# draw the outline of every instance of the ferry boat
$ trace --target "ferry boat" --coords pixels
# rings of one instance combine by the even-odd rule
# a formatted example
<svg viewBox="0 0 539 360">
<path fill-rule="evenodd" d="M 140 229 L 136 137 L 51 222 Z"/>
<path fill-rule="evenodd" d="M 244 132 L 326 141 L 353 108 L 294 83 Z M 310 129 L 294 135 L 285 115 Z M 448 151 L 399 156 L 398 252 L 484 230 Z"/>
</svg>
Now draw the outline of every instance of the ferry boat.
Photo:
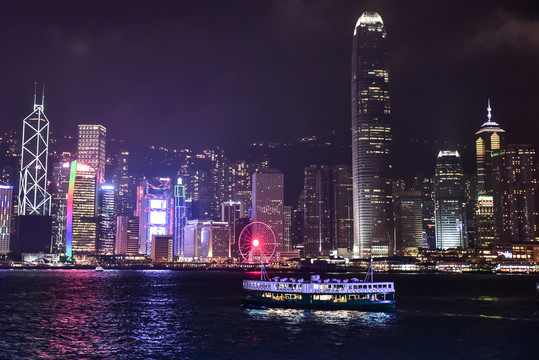
<svg viewBox="0 0 539 360">
<path fill-rule="evenodd" d="M 389 311 L 396 307 L 394 282 L 373 282 L 372 261 L 364 281 L 355 278 L 345 279 L 321 279 L 320 275 L 312 275 L 310 280 L 291 278 L 284 278 L 276 277 L 269 279 L 263 268 L 260 280 L 243 280 L 244 295 L 242 299 L 242 305 L 250 307 L 290 308 L 333 310 Z"/>
<path fill-rule="evenodd" d="M 95 269 L 95 271 L 100 272 L 104 271 L 104 268 L 101 266 L 97 266 Z"/>
</svg>

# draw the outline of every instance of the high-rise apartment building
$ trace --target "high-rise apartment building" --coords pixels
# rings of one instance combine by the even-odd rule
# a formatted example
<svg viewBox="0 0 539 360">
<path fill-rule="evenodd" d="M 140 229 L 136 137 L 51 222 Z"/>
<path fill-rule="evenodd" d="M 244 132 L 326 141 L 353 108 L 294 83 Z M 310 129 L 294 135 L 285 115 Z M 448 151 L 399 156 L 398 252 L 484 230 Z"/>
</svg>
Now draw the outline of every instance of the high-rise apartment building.
<svg viewBox="0 0 539 360">
<path fill-rule="evenodd" d="M 488 245 L 498 240 L 500 235 L 496 233 L 496 228 L 494 218 L 494 209 L 495 170 L 496 163 L 500 158 L 496 156 L 501 152 L 505 150 L 505 132 L 496 122 L 492 121 L 491 107 L 489 99 L 487 109 L 487 120 L 476 133 L 476 141 L 477 177 L 477 198 L 475 212 L 475 220 L 477 232 L 477 245 Z"/>
<path fill-rule="evenodd" d="M 75 160 L 70 164 L 70 176 L 67 200 L 66 241 L 66 254 L 68 258 L 75 256 L 95 255 L 96 251 L 96 246 L 97 226 L 95 214 L 96 202 L 96 172 L 91 166 L 77 162 L 79 161 Z"/>
<path fill-rule="evenodd" d="M 97 254 L 104 255 L 113 255 L 115 248 L 114 242 L 115 238 L 115 223 L 116 219 L 115 212 L 115 186 L 108 184 L 103 184 L 99 186 L 98 197 L 98 204 L 97 225 L 98 232 L 96 248 Z"/>
<path fill-rule="evenodd" d="M 459 247 L 464 248 L 467 246 L 467 228 L 466 205 L 463 170 L 459 153 L 456 151 L 440 151 L 436 160 L 435 177 L 435 209 L 436 247 L 440 249 L 446 249 Z"/>
<path fill-rule="evenodd" d="M 353 40 L 351 92 L 352 104 L 352 163 L 354 226 L 354 254 L 360 257 L 385 256 L 393 254 L 392 213 L 391 209 L 392 195 L 390 175 L 390 152 L 391 140 L 390 113 L 389 74 L 386 31 L 381 16 L 375 12 L 364 12 L 358 20 L 355 27 Z"/>
<path fill-rule="evenodd" d="M 101 125 L 78 125 L 77 159 L 78 159 L 79 163 L 88 165 L 95 169 L 97 176 L 97 185 L 101 184 L 105 182 L 106 149 L 106 128 Z"/>
<path fill-rule="evenodd" d="M 13 185 L 0 185 L 0 255 L 5 255 L 11 251 L 11 235 L 12 229 L 11 222 L 12 224 L 13 202 Z"/>
<path fill-rule="evenodd" d="M 252 177 L 252 213 L 253 221 L 261 221 L 271 227 L 276 237 L 277 245 L 277 251 L 290 251 L 284 245 L 284 213 L 283 209 L 284 203 L 284 177 L 283 173 L 275 169 L 264 169 L 254 173 Z"/>
</svg>

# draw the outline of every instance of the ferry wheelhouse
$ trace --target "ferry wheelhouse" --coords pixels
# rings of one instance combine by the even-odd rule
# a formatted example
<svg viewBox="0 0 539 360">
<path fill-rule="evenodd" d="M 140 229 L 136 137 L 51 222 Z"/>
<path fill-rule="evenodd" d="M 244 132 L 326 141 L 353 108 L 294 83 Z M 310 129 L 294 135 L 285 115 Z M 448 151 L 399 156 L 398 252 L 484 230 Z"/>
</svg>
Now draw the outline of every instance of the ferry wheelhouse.
<svg viewBox="0 0 539 360">
<path fill-rule="evenodd" d="M 355 278 L 345 279 L 321 279 L 320 275 L 312 275 L 310 280 L 274 277 L 270 279 L 262 268 L 261 280 L 243 280 L 244 295 L 242 299 L 243 306 L 259 307 L 337 310 L 389 311 L 396 307 L 394 282 L 374 282 L 372 278 L 372 263 L 364 281 Z"/>
</svg>

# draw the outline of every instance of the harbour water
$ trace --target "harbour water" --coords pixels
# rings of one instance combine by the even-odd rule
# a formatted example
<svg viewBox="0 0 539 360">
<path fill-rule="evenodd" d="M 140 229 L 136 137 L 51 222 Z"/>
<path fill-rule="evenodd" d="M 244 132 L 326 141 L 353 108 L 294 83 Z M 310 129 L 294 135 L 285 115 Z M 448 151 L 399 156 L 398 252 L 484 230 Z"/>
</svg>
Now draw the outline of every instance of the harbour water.
<svg viewBox="0 0 539 360">
<path fill-rule="evenodd" d="M 535 284 L 538 276 L 520 275 L 385 274 L 376 276 L 376 281 L 394 281 L 397 292 L 397 310 L 386 313 L 253 309 L 245 309 L 240 306 L 242 279 L 257 277 L 257 273 L 187 271 L 81 270 L 0 270 L 0 359 L 44 358 L 49 359 L 371 359 L 536 359 L 538 355 L 539 315 L 535 301 Z"/>
</svg>

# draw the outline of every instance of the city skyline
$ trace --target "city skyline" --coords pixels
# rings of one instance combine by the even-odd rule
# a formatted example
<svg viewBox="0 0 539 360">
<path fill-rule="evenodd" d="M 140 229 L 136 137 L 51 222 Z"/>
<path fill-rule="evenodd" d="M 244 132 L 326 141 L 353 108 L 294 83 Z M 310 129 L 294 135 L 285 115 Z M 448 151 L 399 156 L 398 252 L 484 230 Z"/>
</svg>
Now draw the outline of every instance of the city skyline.
<svg viewBox="0 0 539 360">
<path fill-rule="evenodd" d="M 539 12 L 534 2 L 493 1 L 486 4 L 455 2 L 432 4 L 418 0 L 411 5 L 388 1 L 292 2 L 271 1 L 254 3 L 235 1 L 224 4 L 206 0 L 200 4 L 157 4 L 149 10 L 141 3 L 131 3 L 127 10 L 122 1 L 109 4 L 106 14 L 102 14 L 103 2 L 84 9 L 59 2 L 54 6 L 31 2 L 4 4 L 2 14 L 11 14 L 2 23 L 7 35 L 5 49 L 11 56 L 2 60 L 0 64 L 11 70 L 0 93 L 6 104 L 0 108 L 1 130 L 17 128 L 19 119 L 26 114 L 34 81 L 47 83 L 47 112 L 52 122 L 51 131 L 60 136 L 74 133 L 77 124 L 104 124 L 113 138 L 124 138 L 135 146 L 155 144 L 192 148 L 197 144 L 226 147 L 232 153 L 241 153 L 252 141 L 288 141 L 294 138 L 336 130 L 336 142 L 349 147 L 349 105 L 346 94 L 349 88 L 350 32 L 362 11 L 377 10 L 387 23 L 392 99 L 395 157 L 395 174 L 402 176 L 432 168 L 439 150 L 460 146 L 466 173 L 473 173 L 473 133 L 483 122 L 485 100 L 491 98 L 494 117 L 507 132 L 509 142 L 537 143 L 532 135 L 537 128 L 532 104 L 538 93 L 534 85 L 539 79 L 535 64 L 539 55 L 539 45 L 533 35 Z M 126 132 L 121 129 L 134 124 L 142 127 L 155 121 L 171 130 L 153 138 L 144 132 Z M 21 16 L 30 16 L 34 11 L 44 15 L 23 29 Z M 418 158 L 417 169 L 409 169 L 404 159 Z M 38 47 L 44 55 L 35 60 L 27 52 Z M 348 163 L 348 153 L 342 150 L 338 163 Z M 14 58 L 26 58 L 27 62 L 13 63 Z M 422 19 L 417 22 L 405 21 L 412 16 Z M 189 135 L 181 138 L 171 135 L 177 133 Z M 73 15 L 63 15 L 69 9 Z M 220 61 L 212 61 L 218 54 Z"/>
</svg>

